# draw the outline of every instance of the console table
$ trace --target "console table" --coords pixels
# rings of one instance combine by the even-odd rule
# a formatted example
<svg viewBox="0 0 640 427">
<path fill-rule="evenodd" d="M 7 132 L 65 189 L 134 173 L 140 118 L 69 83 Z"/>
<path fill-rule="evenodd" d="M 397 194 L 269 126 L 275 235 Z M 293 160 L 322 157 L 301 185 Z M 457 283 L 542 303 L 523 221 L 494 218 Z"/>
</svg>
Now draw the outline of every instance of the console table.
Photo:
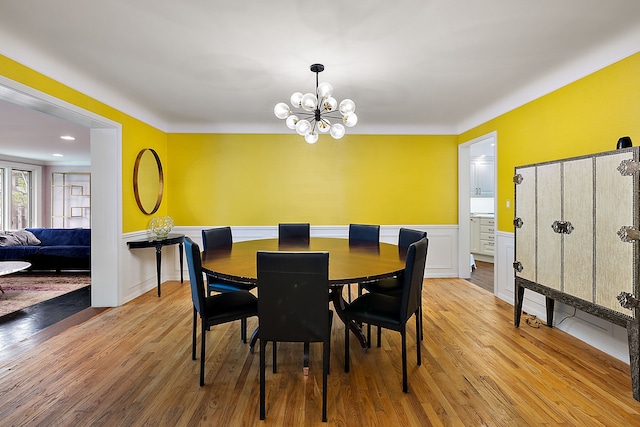
<svg viewBox="0 0 640 427">
<path fill-rule="evenodd" d="M 170 233 L 166 238 L 160 239 L 151 238 L 127 242 L 129 249 L 148 248 L 155 248 L 156 252 L 157 282 L 158 297 L 161 297 L 161 257 L 162 247 L 178 244 L 179 245 L 180 265 L 180 280 L 183 284 L 183 244 L 184 234 Z"/>
</svg>

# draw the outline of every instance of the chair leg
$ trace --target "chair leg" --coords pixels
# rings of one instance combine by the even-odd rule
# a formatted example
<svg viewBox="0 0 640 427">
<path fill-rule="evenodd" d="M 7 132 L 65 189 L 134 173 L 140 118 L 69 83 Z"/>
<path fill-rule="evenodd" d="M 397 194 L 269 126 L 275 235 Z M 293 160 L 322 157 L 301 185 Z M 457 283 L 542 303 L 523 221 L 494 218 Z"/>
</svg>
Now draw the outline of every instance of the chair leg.
<svg viewBox="0 0 640 427">
<path fill-rule="evenodd" d="M 265 374 L 266 366 L 265 359 L 266 341 L 260 338 L 260 419 L 263 420 L 265 419 Z M 275 353 L 275 341 L 274 343 L 274 355 Z"/>
<path fill-rule="evenodd" d="M 347 284 L 348 300 L 349 304 L 350 303 L 352 302 L 351 291 L 351 284 Z"/>
<path fill-rule="evenodd" d="M 406 357 L 407 355 L 406 344 L 406 329 L 404 326 L 401 330 L 402 352 L 402 361 L 403 383 L 403 392 L 408 393 L 407 365 Z"/>
<path fill-rule="evenodd" d="M 349 322 L 349 318 L 345 319 L 345 365 L 344 369 L 347 374 L 349 371 L 349 328 L 348 326 Z"/>
<path fill-rule="evenodd" d="M 419 315 L 420 333 L 420 340 L 422 341 L 424 337 L 423 328 L 423 321 L 422 308 L 422 304 L 421 301 L 418 309 L 419 311 Z"/>
<path fill-rule="evenodd" d="M 277 372 L 277 342 L 275 341 L 273 341 L 273 348 L 272 352 L 273 356 L 272 367 L 272 372 L 275 373 Z M 265 344 L 266 346 L 266 341 Z"/>
<path fill-rule="evenodd" d="M 192 360 L 196 360 L 196 345 L 197 325 L 197 311 L 194 305 L 193 312 L 193 321 L 192 342 Z"/>
<path fill-rule="evenodd" d="M 303 375 L 308 376 L 309 372 L 309 351 L 310 351 L 309 347 L 310 343 L 305 341 L 304 343 L 303 354 Z"/>
<path fill-rule="evenodd" d="M 421 329 L 420 330 L 422 323 L 422 319 L 419 317 L 421 310 L 419 307 L 416 313 L 416 341 L 417 361 L 417 365 L 420 366 L 421 364 L 421 334 L 422 336 Z"/>
<path fill-rule="evenodd" d="M 371 348 L 371 324 L 367 324 L 367 348 Z"/>
<path fill-rule="evenodd" d="M 205 360 L 205 355 L 206 349 L 205 351 L 206 341 L 206 329 L 204 319 L 201 319 L 202 328 L 201 335 L 201 350 L 200 373 L 200 386 L 204 386 L 204 380 Z"/>
<path fill-rule="evenodd" d="M 377 347 L 381 347 L 381 332 L 382 328 L 379 326 L 377 326 Z"/>
<path fill-rule="evenodd" d="M 242 318 L 241 321 L 241 338 L 242 342 L 246 344 L 247 340 L 247 320 L 246 318 Z"/>
<path fill-rule="evenodd" d="M 330 349 L 330 337 L 327 341 L 323 342 L 323 379 L 322 412 L 322 422 L 327 422 L 327 394 L 328 382 L 327 377 L 329 373 Z"/>
</svg>

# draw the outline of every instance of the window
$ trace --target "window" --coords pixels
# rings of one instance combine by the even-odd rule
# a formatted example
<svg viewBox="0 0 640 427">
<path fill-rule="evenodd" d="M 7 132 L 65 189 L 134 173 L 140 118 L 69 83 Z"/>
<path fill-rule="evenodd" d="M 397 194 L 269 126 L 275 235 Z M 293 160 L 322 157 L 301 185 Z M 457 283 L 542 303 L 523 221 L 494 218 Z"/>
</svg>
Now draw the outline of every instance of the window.
<svg viewBox="0 0 640 427">
<path fill-rule="evenodd" d="M 37 211 L 38 201 L 41 199 L 39 182 L 41 171 L 39 166 L 20 164 L 16 164 L 5 162 L 0 162 L 0 230 L 14 230 L 37 226 L 39 216 Z"/>
</svg>

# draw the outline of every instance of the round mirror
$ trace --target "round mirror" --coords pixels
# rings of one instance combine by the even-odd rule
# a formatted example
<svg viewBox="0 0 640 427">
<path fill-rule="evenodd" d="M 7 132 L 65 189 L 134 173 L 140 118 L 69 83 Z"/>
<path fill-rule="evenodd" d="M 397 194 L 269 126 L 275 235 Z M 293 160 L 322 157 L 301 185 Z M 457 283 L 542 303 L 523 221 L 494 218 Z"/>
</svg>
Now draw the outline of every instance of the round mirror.
<svg viewBox="0 0 640 427">
<path fill-rule="evenodd" d="M 135 199 L 140 210 L 147 215 L 151 215 L 157 211 L 162 201 L 164 182 L 162 165 L 159 157 L 155 150 L 147 148 L 140 151 L 135 161 L 133 181 Z"/>
</svg>

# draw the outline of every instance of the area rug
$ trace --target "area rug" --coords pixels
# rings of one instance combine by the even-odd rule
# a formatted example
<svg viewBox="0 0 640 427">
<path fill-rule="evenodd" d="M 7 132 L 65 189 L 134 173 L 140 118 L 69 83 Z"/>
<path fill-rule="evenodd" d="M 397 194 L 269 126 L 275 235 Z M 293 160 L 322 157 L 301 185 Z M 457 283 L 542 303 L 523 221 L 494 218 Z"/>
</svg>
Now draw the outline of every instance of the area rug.
<svg viewBox="0 0 640 427">
<path fill-rule="evenodd" d="M 38 273 L 21 272 L 0 277 L 0 285 L 5 292 L 0 294 L 0 317 L 38 303 L 90 285 L 91 281 L 90 273 Z"/>
</svg>

